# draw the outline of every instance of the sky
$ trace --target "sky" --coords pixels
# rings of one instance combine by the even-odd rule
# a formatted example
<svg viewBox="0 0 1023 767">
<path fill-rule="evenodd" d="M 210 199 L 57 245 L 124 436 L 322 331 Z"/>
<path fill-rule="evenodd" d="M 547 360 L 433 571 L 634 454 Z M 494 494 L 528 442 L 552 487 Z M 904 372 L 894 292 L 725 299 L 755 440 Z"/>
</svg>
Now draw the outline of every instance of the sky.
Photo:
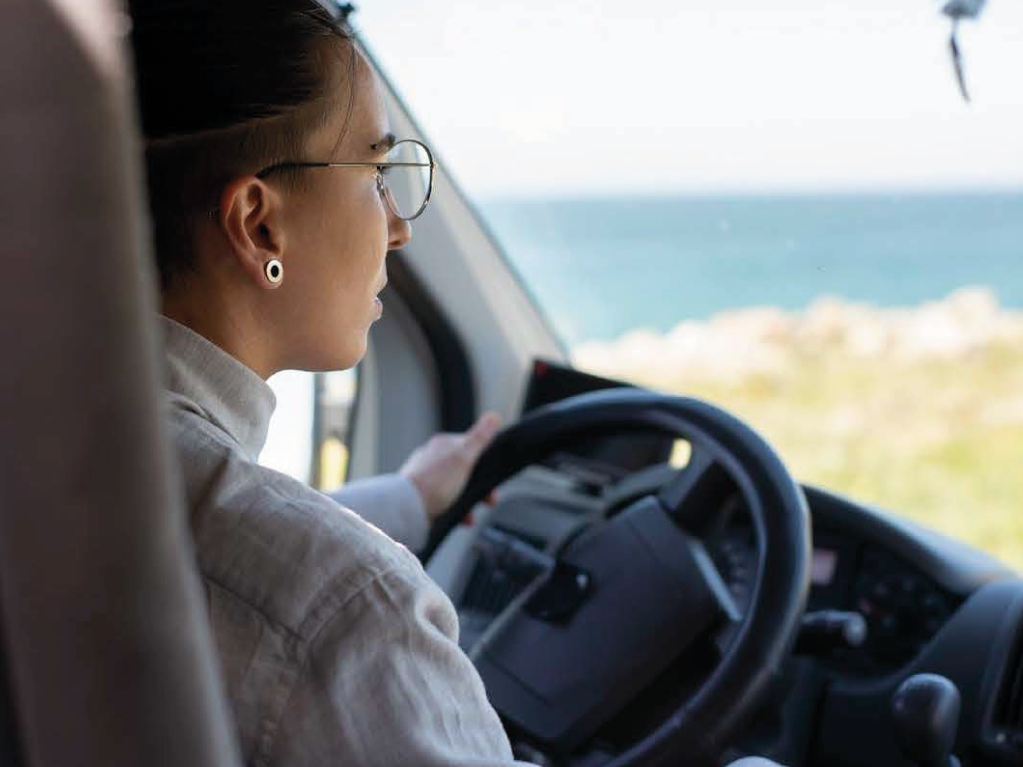
<svg viewBox="0 0 1023 767">
<path fill-rule="evenodd" d="M 373 55 L 410 108 L 444 164 L 471 195 L 485 199 L 637 194 L 1023 188 L 1023 83 L 1023 1 L 989 0 L 980 20 L 961 24 L 960 36 L 973 103 L 967 106 L 958 95 L 947 48 L 950 23 L 935 0 L 608 0 L 537 0 L 532 3 L 480 0 L 362 0 L 353 19 Z"/>
</svg>

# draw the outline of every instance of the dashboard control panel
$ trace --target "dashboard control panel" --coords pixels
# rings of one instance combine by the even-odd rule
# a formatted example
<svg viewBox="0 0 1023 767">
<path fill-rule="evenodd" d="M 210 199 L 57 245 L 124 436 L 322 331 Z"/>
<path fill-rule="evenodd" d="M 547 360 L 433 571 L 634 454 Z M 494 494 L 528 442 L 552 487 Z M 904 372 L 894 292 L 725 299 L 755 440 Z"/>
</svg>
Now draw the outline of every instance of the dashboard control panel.
<svg viewBox="0 0 1023 767">
<path fill-rule="evenodd" d="M 866 626 L 866 637 L 857 647 L 840 644 L 824 652 L 824 659 L 835 668 L 861 675 L 880 675 L 896 670 L 914 658 L 939 631 L 958 606 L 960 600 L 947 592 L 914 567 L 881 547 L 870 543 L 852 541 L 834 533 L 820 532 L 815 534 L 815 559 L 825 559 L 831 572 L 830 578 L 814 577 L 808 610 L 841 609 L 862 616 Z"/>
<path fill-rule="evenodd" d="M 806 613 L 811 619 L 795 651 L 816 658 L 835 672 L 860 677 L 881 676 L 897 670 L 916 657 L 961 605 L 961 598 L 949 592 L 910 563 L 871 540 L 855 535 L 844 529 L 830 529 L 815 524 L 811 584 Z M 469 651 L 501 612 L 539 578 L 553 571 L 555 562 L 550 546 L 600 512 L 600 498 L 548 483 L 548 478 L 561 473 L 535 474 L 528 493 L 500 493 L 492 523 L 482 530 L 474 542 L 476 560 L 457 604 L 461 625 L 461 645 Z M 737 495 L 721 508 L 722 527 L 705 544 L 740 612 L 750 609 L 758 564 L 754 527 Z M 846 636 L 852 630 L 855 642 Z"/>
</svg>

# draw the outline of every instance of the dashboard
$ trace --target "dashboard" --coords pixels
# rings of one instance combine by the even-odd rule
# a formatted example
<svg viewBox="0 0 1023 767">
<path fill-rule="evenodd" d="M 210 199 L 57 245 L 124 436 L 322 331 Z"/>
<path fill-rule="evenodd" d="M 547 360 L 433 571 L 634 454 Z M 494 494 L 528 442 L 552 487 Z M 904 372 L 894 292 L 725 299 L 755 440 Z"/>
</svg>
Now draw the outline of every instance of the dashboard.
<svg viewBox="0 0 1023 767">
<path fill-rule="evenodd" d="M 946 623 L 965 599 L 876 541 L 823 519 L 815 525 L 811 580 L 804 629 L 795 651 L 814 656 L 834 672 L 859 678 L 880 677 L 893 672 L 917 656 Z M 458 600 L 463 648 L 470 651 L 489 625 L 512 601 L 553 567 L 557 546 L 598 516 L 607 515 L 638 495 L 655 490 L 672 469 L 648 471 L 644 477 L 633 479 L 625 491 L 594 492 L 590 473 L 581 479 L 536 466 L 524 476 L 502 488 L 488 516 L 489 522 L 474 543 L 475 563 Z M 758 560 L 754 531 L 737 492 L 729 497 L 717 512 L 718 526 L 706 537 L 706 547 L 740 612 L 745 615 L 752 599 Z"/>
<path fill-rule="evenodd" d="M 964 760 L 964 764 L 1018 764 L 1023 762 L 1023 586 L 1014 573 L 982 553 L 893 516 L 812 487 L 804 487 L 812 518 L 814 547 L 806 613 L 785 680 L 778 683 L 776 712 L 749 732 L 745 748 L 793 764 L 907 764 L 890 739 L 875 734 L 888 732 L 891 693 L 900 681 L 916 671 L 940 672 L 957 682 L 963 699 L 960 753 L 985 755 L 980 761 Z M 594 522 L 659 487 L 679 469 L 663 463 L 598 481 L 594 465 L 576 455 L 564 455 L 526 469 L 503 484 L 478 512 L 468 567 L 450 592 L 459 614 L 462 646 L 469 654 L 504 610 L 552 572 L 559 548 Z M 738 491 L 725 498 L 703 540 L 741 614 L 745 614 L 753 600 L 758 561 L 755 533 Z M 715 635 L 717 657 L 734 637 L 738 624 Z M 643 733 L 643 713 L 617 729 L 633 735 Z M 607 737 L 614 741 L 616 728 L 611 726 Z"/>
<path fill-rule="evenodd" d="M 865 765 L 909 765 L 893 738 L 892 694 L 903 681 L 917 673 L 941 674 L 956 683 L 962 700 L 954 752 L 964 765 L 1023 765 L 1023 583 L 1018 574 L 981 552 L 897 516 L 811 486 L 803 486 L 810 515 L 813 546 L 806 608 L 792 653 L 757 721 L 748 727 L 733 756 L 755 753 L 791 766 L 861 767 Z M 642 497 L 653 494 L 686 467 L 676 459 L 677 439 L 649 433 L 587 435 L 506 480 L 474 512 L 475 526 L 464 531 L 467 554 L 440 580 L 459 612 L 461 645 L 472 659 L 511 606 L 536 609 L 530 599 L 558 578 L 558 553 L 568 542 Z M 743 618 L 755 600 L 760 561 L 758 536 L 738 486 L 727 476 L 713 496 L 700 539 L 735 607 L 732 620 L 722 619 L 695 650 L 699 658 L 676 661 L 597 734 L 597 748 L 613 754 L 633 743 L 700 685 L 740 632 Z M 524 411 L 582 392 L 622 385 L 538 360 L 525 397 Z M 529 744 L 517 743 L 524 757 L 537 763 L 560 764 Z"/>
</svg>

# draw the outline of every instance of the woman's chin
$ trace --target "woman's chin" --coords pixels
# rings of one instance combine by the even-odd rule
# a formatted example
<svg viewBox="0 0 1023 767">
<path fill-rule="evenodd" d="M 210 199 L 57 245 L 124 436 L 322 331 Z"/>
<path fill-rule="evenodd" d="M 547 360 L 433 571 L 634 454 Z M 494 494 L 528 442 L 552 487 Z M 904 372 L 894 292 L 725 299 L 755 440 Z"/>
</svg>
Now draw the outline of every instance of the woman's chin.
<svg viewBox="0 0 1023 767">
<path fill-rule="evenodd" d="M 356 366 L 366 354 L 368 347 L 368 335 L 374 319 L 370 318 L 361 332 L 348 333 L 343 342 L 328 349 L 323 349 L 324 354 L 319 359 L 320 364 L 317 369 L 324 372 L 350 369 Z"/>
<path fill-rule="evenodd" d="M 339 361 L 339 367 L 334 368 L 340 370 L 346 370 L 354 367 L 362 360 L 365 355 L 367 348 L 367 344 L 361 344 L 358 349 L 342 357 Z"/>
<path fill-rule="evenodd" d="M 366 354 L 368 345 L 366 335 L 361 333 L 361 336 L 342 348 L 337 348 L 321 357 L 314 369 L 319 372 L 330 372 L 350 369 L 356 366 Z"/>
</svg>

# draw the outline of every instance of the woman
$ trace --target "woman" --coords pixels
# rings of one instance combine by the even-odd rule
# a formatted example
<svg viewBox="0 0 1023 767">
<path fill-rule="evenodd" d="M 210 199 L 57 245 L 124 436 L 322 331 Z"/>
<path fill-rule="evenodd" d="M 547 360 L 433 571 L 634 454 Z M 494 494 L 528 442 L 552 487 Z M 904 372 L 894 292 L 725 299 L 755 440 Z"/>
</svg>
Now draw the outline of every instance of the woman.
<svg viewBox="0 0 1023 767">
<path fill-rule="evenodd" d="M 392 140 L 373 73 L 352 42 L 341 10 L 334 14 L 310 0 L 133 0 L 132 31 L 168 357 L 168 420 L 181 465 L 214 634 L 245 760 L 252 765 L 395 765 L 480 767 L 512 764 L 512 749 L 474 669 L 457 644 L 457 618 L 452 606 L 406 549 L 321 493 L 255 463 L 275 403 L 264 379 L 281 369 L 332 370 L 352 367 L 365 354 L 367 329 L 380 314 L 386 251 L 406 245 L 420 203 L 394 200 L 383 178 Z M 440 435 L 412 455 L 400 474 L 351 488 L 345 498 L 409 545 L 424 541 L 427 523 L 457 497 L 472 465 L 497 428 L 495 418 L 486 415 L 465 435 Z"/>
<path fill-rule="evenodd" d="M 324 495 L 256 463 L 275 401 L 264 379 L 282 369 L 331 370 L 350 368 L 365 354 L 368 328 L 383 310 L 376 296 L 386 282 L 385 254 L 410 240 L 409 214 L 387 190 L 384 174 L 392 142 L 377 83 L 347 30 L 343 12 L 332 13 L 311 0 L 139 0 L 131 5 L 134 49 L 168 361 L 168 421 L 180 461 L 216 643 L 245 761 L 257 765 L 498 765 L 513 761 L 508 741 L 470 662 L 456 645 L 457 620 L 452 606 L 406 549 Z M 414 454 L 399 474 L 350 489 L 345 500 L 411 546 L 424 542 L 428 523 L 459 493 L 469 469 L 497 427 L 487 416 L 465 435 L 438 436 Z"/>
</svg>

